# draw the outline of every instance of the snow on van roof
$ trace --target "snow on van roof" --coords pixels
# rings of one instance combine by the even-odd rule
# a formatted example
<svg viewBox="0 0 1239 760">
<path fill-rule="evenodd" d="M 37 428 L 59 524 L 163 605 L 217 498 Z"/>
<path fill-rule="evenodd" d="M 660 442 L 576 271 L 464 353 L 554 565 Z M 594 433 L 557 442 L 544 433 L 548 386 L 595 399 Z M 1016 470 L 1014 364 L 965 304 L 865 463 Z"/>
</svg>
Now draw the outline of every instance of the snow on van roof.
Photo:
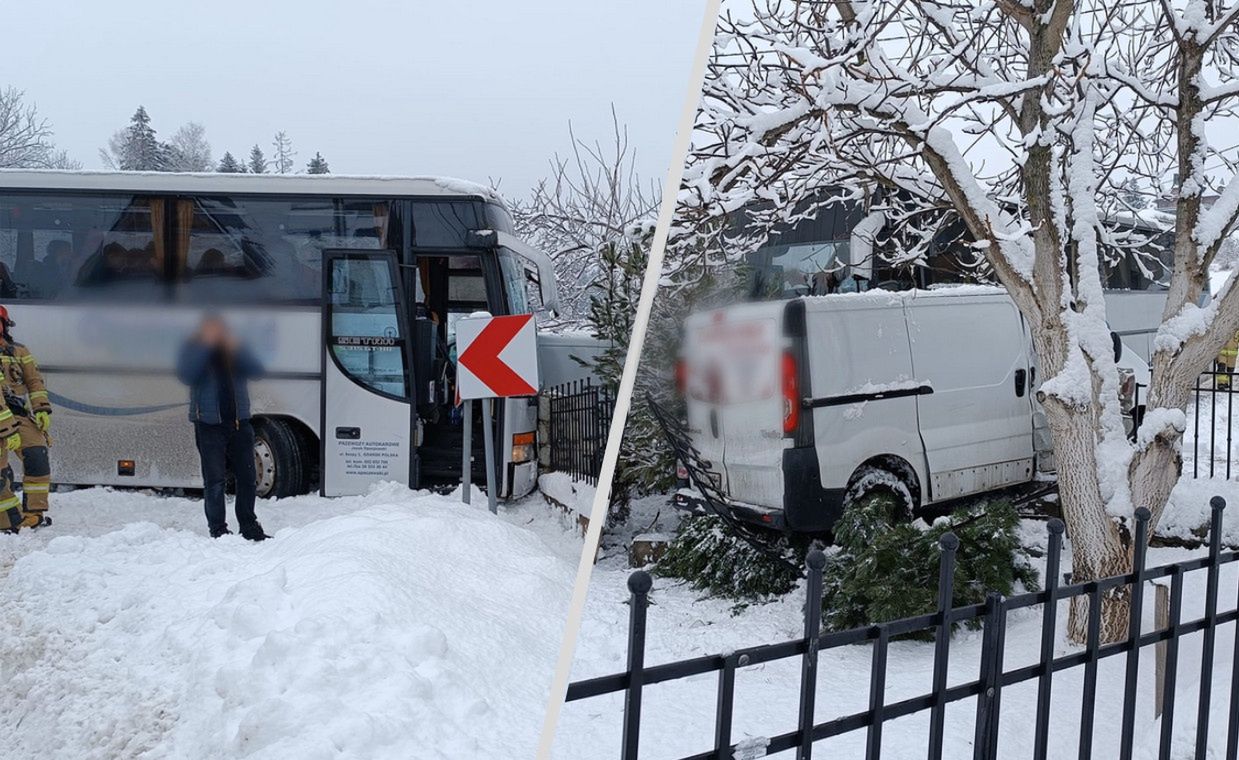
<svg viewBox="0 0 1239 760">
<path fill-rule="evenodd" d="M 417 196 L 475 196 L 502 205 L 501 196 L 487 186 L 463 179 L 436 176 L 267 174 L 117 171 L 45 170 L 0 169 L 0 189 L 41 190 L 105 190 L 160 193 L 239 192 L 282 194 L 315 194 Z"/>
<path fill-rule="evenodd" d="M 990 296 L 1007 294 L 1005 289 L 998 286 L 974 284 L 959 284 L 934 286 L 928 289 L 891 290 L 875 289 L 859 292 L 809 296 L 802 297 L 807 301 L 854 299 L 874 301 L 885 303 L 900 302 L 916 298 L 935 297 L 950 297 L 986 295 Z"/>
</svg>

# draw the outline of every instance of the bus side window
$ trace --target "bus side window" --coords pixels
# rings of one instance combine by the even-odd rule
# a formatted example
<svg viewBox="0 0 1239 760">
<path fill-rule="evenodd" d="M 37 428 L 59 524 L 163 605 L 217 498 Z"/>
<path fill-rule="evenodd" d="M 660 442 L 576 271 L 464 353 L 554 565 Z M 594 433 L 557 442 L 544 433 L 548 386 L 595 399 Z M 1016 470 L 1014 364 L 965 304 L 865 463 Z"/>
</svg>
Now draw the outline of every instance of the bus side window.
<svg viewBox="0 0 1239 760">
<path fill-rule="evenodd" d="M 524 314 L 531 313 L 527 288 L 529 284 L 524 268 L 514 255 L 506 250 L 500 250 L 499 260 L 505 295 L 509 314 Z"/>
<path fill-rule="evenodd" d="M 49 299 L 74 296 L 105 297 L 141 302 L 162 300 L 163 291 L 149 285 L 163 279 L 165 255 L 162 235 L 153 234 L 162 227 L 164 204 L 161 200 L 127 196 L 64 197 L 16 195 L 0 197 L 0 297 L 11 298 Z"/>
<path fill-rule="evenodd" d="M 411 204 L 415 246 L 423 248 L 461 248 L 467 245 L 468 232 L 483 227 L 476 203 L 469 201 L 446 201 L 442 202 L 416 201 Z"/>
<path fill-rule="evenodd" d="M 309 197 L 293 200 L 205 197 L 179 202 L 177 212 L 176 251 L 180 299 L 197 303 L 315 303 L 320 297 L 323 250 L 348 248 L 376 250 L 393 247 L 388 203 Z"/>
</svg>

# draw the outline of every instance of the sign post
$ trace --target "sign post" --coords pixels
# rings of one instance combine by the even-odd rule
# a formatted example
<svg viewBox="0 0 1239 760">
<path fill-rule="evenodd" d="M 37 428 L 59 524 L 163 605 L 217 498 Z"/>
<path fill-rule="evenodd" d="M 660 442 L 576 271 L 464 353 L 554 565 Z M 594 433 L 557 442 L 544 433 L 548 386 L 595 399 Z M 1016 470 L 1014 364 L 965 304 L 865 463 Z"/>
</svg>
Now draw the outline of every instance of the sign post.
<svg viewBox="0 0 1239 760">
<path fill-rule="evenodd" d="M 493 316 L 485 312 L 476 312 L 456 322 L 457 386 L 465 414 L 463 466 L 464 501 L 468 503 L 468 490 L 470 483 L 469 462 L 471 451 L 471 403 L 473 399 L 482 399 L 482 433 L 484 444 L 488 505 L 492 513 L 497 513 L 493 419 L 494 415 L 494 399 L 537 395 L 538 382 L 536 328 L 532 315 Z"/>
<path fill-rule="evenodd" d="M 462 469 L 462 500 L 464 504 L 471 504 L 471 496 L 472 422 L 473 401 L 461 399 L 463 422 Z"/>
</svg>

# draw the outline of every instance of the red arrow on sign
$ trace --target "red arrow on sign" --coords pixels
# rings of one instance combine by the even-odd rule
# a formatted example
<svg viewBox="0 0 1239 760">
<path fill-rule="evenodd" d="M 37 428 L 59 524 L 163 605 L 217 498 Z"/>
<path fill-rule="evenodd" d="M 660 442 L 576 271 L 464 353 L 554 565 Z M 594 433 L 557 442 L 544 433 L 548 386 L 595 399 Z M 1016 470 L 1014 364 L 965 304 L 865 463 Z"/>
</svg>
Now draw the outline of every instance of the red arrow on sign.
<svg viewBox="0 0 1239 760">
<path fill-rule="evenodd" d="M 515 315 L 493 318 L 459 357 L 458 363 L 472 373 L 498 397 L 527 396 L 536 395 L 538 391 L 498 357 L 533 315 Z"/>
</svg>

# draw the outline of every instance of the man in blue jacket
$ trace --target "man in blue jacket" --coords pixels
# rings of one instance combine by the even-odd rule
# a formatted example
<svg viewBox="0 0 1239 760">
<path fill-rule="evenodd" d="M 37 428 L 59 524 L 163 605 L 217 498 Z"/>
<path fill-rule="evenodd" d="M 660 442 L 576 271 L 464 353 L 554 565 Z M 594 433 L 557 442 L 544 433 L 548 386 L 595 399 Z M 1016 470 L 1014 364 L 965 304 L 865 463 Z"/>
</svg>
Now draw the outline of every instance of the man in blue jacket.
<svg viewBox="0 0 1239 760">
<path fill-rule="evenodd" d="M 190 389 L 189 420 L 195 425 L 195 439 L 200 456 L 204 485 L 204 507 L 210 535 L 216 537 L 230 533 L 226 519 L 225 484 L 230 471 L 235 481 L 235 513 L 241 535 L 249 540 L 260 541 L 268 538 L 255 515 L 256 477 L 254 453 L 254 433 L 250 420 L 249 380 L 259 377 L 263 371 L 261 364 L 217 315 L 208 315 L 201 323 L 197 331 L 181 349 L 177 368 L 178 376 Z"/>
</svg>

